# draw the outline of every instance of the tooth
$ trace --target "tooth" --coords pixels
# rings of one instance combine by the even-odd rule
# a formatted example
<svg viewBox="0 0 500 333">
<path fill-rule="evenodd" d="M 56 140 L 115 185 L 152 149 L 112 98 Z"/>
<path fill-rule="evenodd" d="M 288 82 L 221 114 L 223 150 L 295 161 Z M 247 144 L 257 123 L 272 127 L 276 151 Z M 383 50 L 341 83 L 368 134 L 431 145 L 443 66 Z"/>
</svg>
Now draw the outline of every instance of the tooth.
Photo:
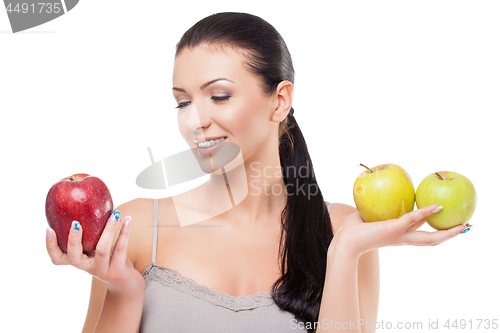
<svg viewBox="0 0 500 333">
<path fill-rule="evenodd" d="M 212 146 L 221 142 L 222 141 L 228 137 L 222 137 L 222 138 L 215 140 L 211 140 L 203 142 L 198 142 L 198 146 L 202 148 L 206 148 Z"/>
</svg>

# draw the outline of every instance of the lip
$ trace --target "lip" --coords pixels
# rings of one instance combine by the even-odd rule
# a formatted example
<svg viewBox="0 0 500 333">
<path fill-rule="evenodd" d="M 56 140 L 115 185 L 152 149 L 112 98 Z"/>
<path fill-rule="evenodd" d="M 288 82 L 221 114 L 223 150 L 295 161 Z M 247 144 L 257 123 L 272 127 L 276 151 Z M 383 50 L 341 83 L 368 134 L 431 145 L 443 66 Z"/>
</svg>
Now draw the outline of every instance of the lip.
<svg viewBox="0 0 500 333">
<path fill-rule="evenodd" d="M 226 136 L 216 136 L 218 137 L 212 136 L 206 136 L 204 137 L 196 138 L 193 140 L 196 144 L 200 142 L 210 141 L 211 140 L 216 140 L 224 137 Z"/>
<path fill-rule="evenodd" d="M 214 146 L 205 148 L 196 147 L 198 148 L 198 153 L 202 156 L 209 156 L 219 149 L 227 140 L 227 136 L 226 139 L 225 139 Z M 201 142 L 210 140 L 214 140 L 213 138 L 217 139 L 223 137 L 206 137 L 205 140 L 201 141 Z"/>
</svg>

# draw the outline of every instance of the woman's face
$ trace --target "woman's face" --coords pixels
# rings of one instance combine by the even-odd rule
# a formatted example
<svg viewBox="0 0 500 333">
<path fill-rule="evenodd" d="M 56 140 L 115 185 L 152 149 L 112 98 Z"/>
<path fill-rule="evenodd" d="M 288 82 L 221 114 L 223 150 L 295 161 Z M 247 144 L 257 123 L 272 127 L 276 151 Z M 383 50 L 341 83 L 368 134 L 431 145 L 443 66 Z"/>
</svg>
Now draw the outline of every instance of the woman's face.
<svg viewBox="0 0 500 333">
<path fill-rule="evenodd" d="M 242 56 L 231 48 L 226 48 L 224 52 L 220 50 L 215 50 L 200 46 L 193 49 L 186 48 L 179 53 L 174 62 L 173 81 L 173 94 L 178 104 L 178 123 L 181 134 L 191 148 L 198 148 L 197 142 L 207 139 L 227 137 L 226 141 L 236 144 L 240 147 L 244 161 L 251 157 L 258 159 L 266 158 L 260 155 L 264 154 L 270 150 L 263 148 L 273 144 L 278 145 L 277 136 L 279 122 L 272 120 L 273 112 L 278 104 L 278 99 L 273 96 L 269 96 L 264 93 L 258 78 L 244 67 Z"/>
</svg>

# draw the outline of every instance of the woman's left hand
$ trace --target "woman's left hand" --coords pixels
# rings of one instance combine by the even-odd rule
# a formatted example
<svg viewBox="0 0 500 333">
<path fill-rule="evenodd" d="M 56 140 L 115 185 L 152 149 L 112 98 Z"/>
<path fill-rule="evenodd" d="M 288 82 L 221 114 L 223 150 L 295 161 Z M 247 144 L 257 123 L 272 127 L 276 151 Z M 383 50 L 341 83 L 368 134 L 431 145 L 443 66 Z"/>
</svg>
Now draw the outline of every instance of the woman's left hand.
<svg viewBox="0 0 500 333">
<path fill-rule="evenodd" d="M 347 247 L 356 254 L 360 255 L 373 249 L 389 246 L 407 245 L 424 246 L 434 246 L 456 236 L 468 226 L 460 225 L 447 230 L 442 230 L 433 232 L 421 231 L 416 230 L 425 222 L 424 218 L 430 215 L 440 205 L 431 205 L 405 214 L 399 218 L 383 221 L 365 223 L 358 211 L 346 217 L 341 223 L 332 241 L 343 247 Z"/>
</svg>

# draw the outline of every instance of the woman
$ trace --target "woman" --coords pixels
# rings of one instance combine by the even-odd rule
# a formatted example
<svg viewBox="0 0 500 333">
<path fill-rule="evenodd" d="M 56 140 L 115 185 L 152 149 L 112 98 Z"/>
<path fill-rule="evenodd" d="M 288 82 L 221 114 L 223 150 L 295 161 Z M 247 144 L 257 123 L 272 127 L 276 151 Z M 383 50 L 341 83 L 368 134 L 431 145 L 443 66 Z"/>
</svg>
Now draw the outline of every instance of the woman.
<svg viewBox="0 0 500 333">
<path fill-rule="evenodd" d="M 374 332 L 378 303 L 378 248 L 393 245 L 436 245 L 459 234 L 466 226 L 430 233 L 415 230 L 423 223 L 423 218 L 437 211 L 437 205 L 428 206 L 388 221 L 365 223 L 353 206 L 325 202 L 317 184 L 305 141 L 295 120 L 292 106 L 294 70 L 286 44 L 275 29 L 259 17 L 242 13 L 218 13 L 201 20 L 184 34 L 177 46 L 173 77 L 173 93 L 178 105 L 178 121 L 181 134 L 194 151 L 209 151 L 209 159 L 217 154 L 206 146 L 217 142 L 198 143 L 212 139 L 223 139 L 240 147 L 246 173 L 248 193 L 237 205 L 191 227 L 173 228 L 180 225 L 174 198 L 133 200 L 118 207 L 124 219 L 110 218 L 93 257 L 83 254 L 81 244 L 83 228 L 73 228 L 69 236 L 67 255 L 61 251 L 51 229 L 47 235 L 47 248 L 54 264 L 70 264 L 93 275 L 90 302 L 84 332 L 236 332 L 324 332 L 341 328 L 353 332 Z M 215 173 L 196 193 L 201 210 L 210 209 L 221 198 L 212 194 L 220 174 Z M 225 175 L 230 178 L 235 169 L 228 168 Z M 131 230 L 131 217 L 135 224 Z"/>
</svg>

